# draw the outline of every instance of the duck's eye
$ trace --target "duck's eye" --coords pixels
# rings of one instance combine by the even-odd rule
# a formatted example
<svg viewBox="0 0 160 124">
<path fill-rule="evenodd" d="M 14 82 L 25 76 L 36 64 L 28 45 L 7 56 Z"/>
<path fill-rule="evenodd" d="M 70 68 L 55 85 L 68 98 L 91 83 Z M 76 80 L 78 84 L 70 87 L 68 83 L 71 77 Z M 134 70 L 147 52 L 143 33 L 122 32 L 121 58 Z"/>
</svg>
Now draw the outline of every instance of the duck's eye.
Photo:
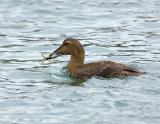
<svg viewBox="0 0 160 124">
<path fill-rule="evenodd" d="M 67 41 L 66 43 L 65 41 L 64 45 L 68 45 Z"/>
<path fill-rule="evenodd" d="M 67 42 L 65 42 L 64 45 L 69 45 L 69 43 Z"/>
</svg>

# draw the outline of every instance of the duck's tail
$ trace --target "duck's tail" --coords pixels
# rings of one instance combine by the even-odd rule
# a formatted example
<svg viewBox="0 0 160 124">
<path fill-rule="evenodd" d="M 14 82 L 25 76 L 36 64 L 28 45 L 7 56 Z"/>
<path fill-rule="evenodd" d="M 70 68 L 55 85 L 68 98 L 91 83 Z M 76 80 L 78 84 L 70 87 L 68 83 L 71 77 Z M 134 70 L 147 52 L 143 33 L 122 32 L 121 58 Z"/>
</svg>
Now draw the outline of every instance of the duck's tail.
<svg viewBox="0 0 160 124">
<path fill-rule="evenodd" d="M 147 72 L 141 72 L 134 68 L 127 66 L 125 66 L 124 69 L 123 73 L 122 74 L 122 75 L 127 76 L 139 76 L 146 73 Z"/>
</svg>

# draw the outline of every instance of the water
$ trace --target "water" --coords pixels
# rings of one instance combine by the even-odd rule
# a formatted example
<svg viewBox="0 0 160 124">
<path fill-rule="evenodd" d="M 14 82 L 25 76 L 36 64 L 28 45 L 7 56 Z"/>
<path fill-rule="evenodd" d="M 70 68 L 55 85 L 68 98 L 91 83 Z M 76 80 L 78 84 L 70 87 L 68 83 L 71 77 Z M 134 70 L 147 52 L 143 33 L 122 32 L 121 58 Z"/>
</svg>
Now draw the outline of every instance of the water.
<svg viewBox="0 0 160 124">
<path fill-rule="evenodd" d="M 0 90 L 0 123 L 3 124 L 159 124 L 160 122 L 160 0 L 81 0 L 77 1 L 69 0 L 0 0 Z M 85 81 L 81 81 L 77 82 L 66 75 L 65 67 L 69 58 L 68 56 L 57 58 L 51 65 L 41 65 L 41 52 L 49 52 L 57 48 L 66 37 L 73 37 L 79 39 L 85 47 L 86 53 L 86 62 L 102 60 L 110 60 L 125 63 L 131 65 L 140 70 L 147 72 L 145 75 L 138 77 L 130 77 L 119 79 L 118 78 L 108 79 L 94 77 Z"/>
</svg>

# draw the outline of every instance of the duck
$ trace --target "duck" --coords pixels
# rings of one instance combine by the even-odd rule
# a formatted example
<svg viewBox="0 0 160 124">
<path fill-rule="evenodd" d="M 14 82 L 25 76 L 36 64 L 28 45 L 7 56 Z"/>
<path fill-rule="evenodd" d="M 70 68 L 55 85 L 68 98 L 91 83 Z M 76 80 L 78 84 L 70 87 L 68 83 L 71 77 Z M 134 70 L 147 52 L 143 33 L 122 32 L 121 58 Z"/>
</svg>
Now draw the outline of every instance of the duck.
<svg viewBox="0 0 160 124">
<path fill-rule="evenodd" d="M 93 76 L 106 77 L 112 78 L 113 77 L 117 77 L 134 76 L 138 76 L 142 74 L 144 74 L 143 73 L 125 64 L 115 62 L 111 61 L 100 61 L 88 63 L 85 63 L 85 51 L 83 45 L 76 39 L 72 38 L 68 38 L 64 40 L 60 47 L 59 47 L 48 55 L 49 56 L 45 57 L 45 60 L 48 60 L 56 58 L 63 55 L 69 55 L 71 56 L 69 61 L 67 65 L 67 69 L 69 74 L 70 75 L 77 78 L 89 78 Z"/>
</svg>

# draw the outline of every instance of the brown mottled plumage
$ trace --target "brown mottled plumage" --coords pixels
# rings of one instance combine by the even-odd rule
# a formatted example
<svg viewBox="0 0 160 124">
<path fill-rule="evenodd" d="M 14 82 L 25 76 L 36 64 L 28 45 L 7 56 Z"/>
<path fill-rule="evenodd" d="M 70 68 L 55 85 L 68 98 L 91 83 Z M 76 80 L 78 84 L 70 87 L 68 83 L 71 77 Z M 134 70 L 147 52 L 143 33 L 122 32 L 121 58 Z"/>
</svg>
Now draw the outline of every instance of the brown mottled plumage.
<svg viewBox="0 0 160 124">
<path fill-rule="evenodd" d="M 132 68 L 127 66 L 127 65 L 110 61 L 101 61 L 84 64 L 85 54 L 84 48 L 78 40 L 70 38 L 69 38 L 65 40 L 64 40 L 63 44 L 56 50 L 54 52 L 50 53 L 49 57 L 46 58 L 47 60 L 50 59 L 57 57 L 61 55 L 71 55 L 71 58 L 67 66 L 67 68 L 71 76 L 77 77 L 79 78 L 96 76 L 109 77 L 114 77 L 131 76 L 137 76 L 143 73 L 139 72 Z"/>
</svg>

